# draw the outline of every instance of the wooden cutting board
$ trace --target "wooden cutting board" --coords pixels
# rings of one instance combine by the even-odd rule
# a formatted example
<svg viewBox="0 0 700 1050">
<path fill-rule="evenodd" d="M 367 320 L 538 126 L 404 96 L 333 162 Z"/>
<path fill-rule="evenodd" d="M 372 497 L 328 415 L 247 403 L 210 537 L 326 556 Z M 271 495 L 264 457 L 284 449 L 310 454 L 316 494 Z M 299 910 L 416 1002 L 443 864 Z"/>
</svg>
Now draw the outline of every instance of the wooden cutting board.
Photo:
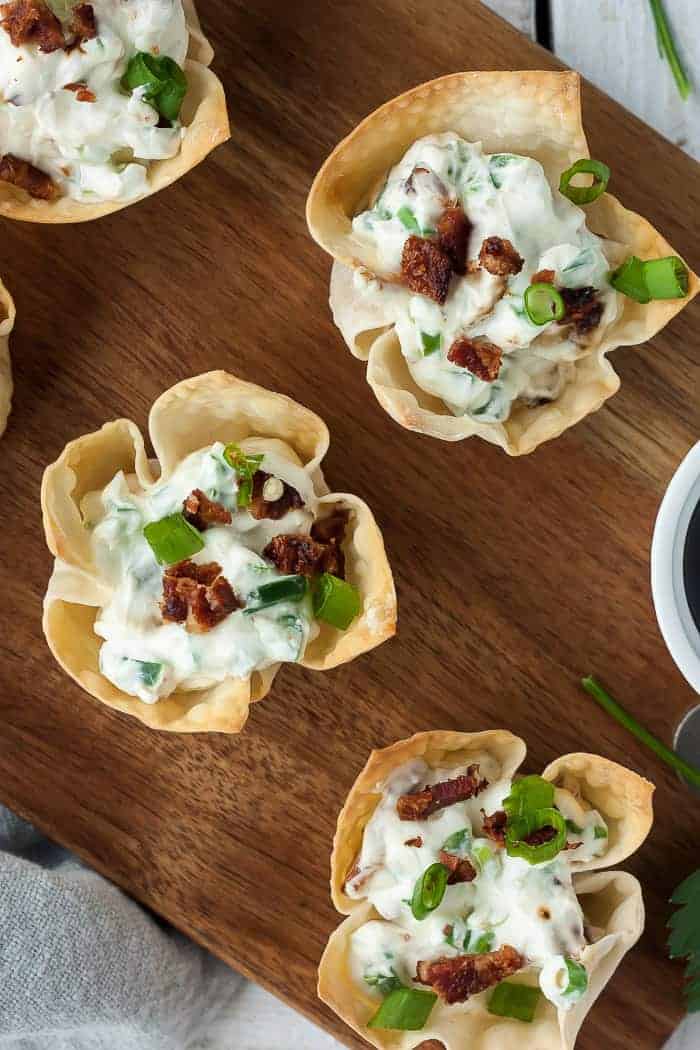
<svg viewBox="0 0 700 1050">
<path fill-rule="evenodd" d="M 328 898 L 329 851 L 337 811 L 370 749 L 425 728 L 507 727 L 529 740 L 532 772 L 567 750 L 592 750 L 627 763 L 657 783 L 655 832 L 629 867 L 644 883 L 649 915 L 646 935 L 616 976 L 581 1033 L 578 1050 L 656 1049 L 681 1016 L 681 967 L 665 959 L 666 902 L 674 885 L 698 865 L 699 806 L 668 771 L 595 707 L 578 687 L 579 675 L 593 670 L 664 740 L 695 698 L 674 668 L 656 628 L 649 591 L 649 545 L 658 502 L 679 460 L 698 435 L 698 302 L 649 346 L 615 353 L 623 389 L 602 411 L 526 459 L 513 460 L 479 440 L 449 445 L 403 431 L 383 413 L 331 322 L 327 305 L 329 261 L 306 234 L 303 205 L 312 176 L 334 143 L 379 103 L 416 83 L 459 68 L 554 68 L 553 60 L 476 3 L 355 0 L 330 5 L 323 0 L 201 0 L 201 16 L 217 50 L 216 69 L 227 87 L 234 139 L 174 188 L 108 219 L 68 229 L 1 223 L 0 272 L 17 300 L 18 322 L 12 343 L 16 385 L 13 416 L 2 445 L 0 798 L 182 930 L 356 1047 L 362 1045 L 315 998 L 315 970 L 327 936 L 338 921 Z M 69 440 L 120 415 L 144 425 L 149 405 L 162 390 L 186 376 L 221 367 L 295 397 L 326 418 L 333 436 L 326 475 L 334 488 L 358 493 L 370 502 L 384 531 L 400 598 L 400 636 L 366 657 L 327 675 L 286 667 L 240 737 L 157 735 L 97 704 L 64 676 L 47 652 L 40 626 L 41 601 L 51 567 L 39 520 L 39 486 L 43 468 Z M 700 181 L 696 164 L 598 92 L 586 89 L 585 110 L 593 154 L 613 165 L 615 189 L 626 204 L 646 214 L 698 268 Z"/>
</svg>

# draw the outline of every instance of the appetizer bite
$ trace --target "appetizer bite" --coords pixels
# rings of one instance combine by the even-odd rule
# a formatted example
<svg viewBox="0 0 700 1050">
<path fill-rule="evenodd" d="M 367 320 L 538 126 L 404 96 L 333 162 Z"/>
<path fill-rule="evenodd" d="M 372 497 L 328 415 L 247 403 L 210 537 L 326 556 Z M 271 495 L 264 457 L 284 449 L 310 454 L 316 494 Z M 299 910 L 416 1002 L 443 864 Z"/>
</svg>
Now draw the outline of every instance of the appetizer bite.
<svg viewBox="0 0 700 1050">
<path fill-rule="evenodd" d="M 619 765 L 591 754 L 572 754 L 556 760 L 539 776 L 515 777 L 526 751 L 523 741 L 507 732 L 496 730 L 478 733 L 425 732 L 373 754 L 353 787 L 338 820 L 331 865 L 332 898 L 337 909 L 348 917 L 330 938 L 319 967 L 319 997 L 374 1047 L 434 1050 L 470 1050 L 518 1046 L 526 1050 L 570 1050 L 586 1014 L 623 957 L 643 931 L 644 913 L 640 885 L 627 873 L 596 871 L 625 859 L 642 844 L 652 825 L 652 784 Z"/>
<path fill-rule="evenodd" d="M 319 417 L 291 400 L 219 371 L 177 384 L 154 402 L 148 428 L 156 459 L 148 461 L 139 429 L 129 420 L 117 420 L 71 443 L 45 472 L 42 487 L 43 527 L 56 563 L 45 598 L 43 627 L 51 650 L 62 667 L 93 696 L 155 728 L 179 731 L 241 731 L 251 703 L 265 696 L 280 665 L 286 661 L 321 670 L 337 666 L 381 643 L 395 632 L 396 598 L 382 539 L 369 507 L 354 495 L 329 493 L 320 466 L 328 446 L 328 429 Z"/>
<path fill-rule="evenodd" d="M 698 281 L 659 233 L 605 192 L 611 169 L 590 157 L 581 121 L 580 82 L 577 73 L 475 72 L 448 76 L 419 87 L 390 102 L 365 119 L 332 153 L 315 179 L 307 204 L 307 221 L 314 239 L 334 257 L 330 301 L 335 321 L 353 354 L 367 363 L 367 380 L 386 411 L 405 427 L 450 441 L 477 435 L 515 455 L 529 452 L 601 406 L 619 388 L 619 380 L 605 356 L 617 346 L 642 342 L 662 328 L 698 290 Z"/>
<path fill-rule="evenodd" d="M 0 280 L 0 436 L 4 433 L 11 407 L 11 401 L 13 385 L 9 349 L 9 337 L 14 325 L 15 315 L 14 302 L 3 284 Z"/>
<path fill-rule="evenodd" d="M 192 0 L 94 0 L 90 3 L 76 3 L 71 0 L 8 0 L 0 5 L 0 214 L 11 218 L 48 223 L 77 222 L 100 217 L 154 193 L 186 173 L 230 135 L 223 87 L 209 68 L 214 53 L 202 33 Z"/>
</svg>

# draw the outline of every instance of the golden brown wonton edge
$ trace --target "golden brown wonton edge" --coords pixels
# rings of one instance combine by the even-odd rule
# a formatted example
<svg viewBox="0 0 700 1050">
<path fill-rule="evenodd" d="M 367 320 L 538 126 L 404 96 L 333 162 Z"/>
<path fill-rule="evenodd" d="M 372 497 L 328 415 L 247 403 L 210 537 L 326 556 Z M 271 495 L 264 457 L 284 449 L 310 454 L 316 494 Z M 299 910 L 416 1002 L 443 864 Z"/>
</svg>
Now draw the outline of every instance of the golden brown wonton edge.
<svg viewBox="0 0 700 1050">
<path fill-rule="evenodd" d="M 209 69 L 214 53 L 202 31 L 193 0 L 182 0 L 190 35 L 188 53 L 184 68 L 188 79 L 188 91 L 183 104 L 181 119 L 186 128 L 179 153 L 173 158 L 151 162 L 149 166 L 149 191 L 141 197 L 125 201 L 108 201 L 92 204 L 85 204 L 67 197 L 61 197 L 51 202 L 34 199 L 25 191 L 0 180 L 0 215 L 11 219 L 49 224 L 83 222 L 103 217 L 146 198 L 174 182 L 202 161 L 212 150 L 230 137 L 229 123 L 223 86 L 216 75 Z"/>
<path fill-rule="evenodd" d="M 368 205 L 375 187 L 415 140 L 430 133 L 454 131 L 471 141 L 482 141 L 487 152 L 507 151 L 533 156 L 543 164 L 551 185 L 557 190 L 560 174 L 577 159 L 590 156 L 582 122 L 579 74 L 571 72 L 460 72 L 421 85 L 392 100 L 368 116 L 335 149 L 316 176 L 307 201 L 307 220 L 312 237 L 342 265 L 374 271 L 367 248 L 352 237 L 351 218 Z M 368 363 L 367 378 L 378 399 L 390 416 L 406 428 L 452 442 L 477 434 L 513 455 L 528 453 L 593 412 L 619 389 L 620 381 L 605 355 L 618 346 L 644 343 L 665 326 L 698 292 L 700 282 L 691 270 L 689 294 L 685 299 L 641 305 L 623 297 L 621 315 L 576 363 L 576 376 L 556 401 L 533 409 L 519 404 L 505 423 L 478 423 L 467 418 L 452 416 L 446 406 L 414 383 L 391 327 L 354 327 L 352 314 L 356 296 L 350 281 L 342 282 L 341 296 L 331 295 L 335 318 L 353 354 Z M 645 219 L 623 207 L 612 195 L 606 194 L 586 209 L 590 228 L 602 236 L 625 245 L 628 251 L 646 258 L 675 254 L 671 246 Z"/>
<path fill-rule="evenodd" d="M 11 365 L 9 350 L 9 337 L 15 323 L 15 309 L 13 301 L 4 284 L 0 280 L 0 437 L 4 433 L 11 408 L 11 402 L 13 387 Z"/>
<path fill-rule="evenodd" d="M 609 849 L 607 855 L 579 865 L 574 877 L 578 895 L 587 897 L 583 907 L 593 922 L 615 936 L 615 941 L 598 941 L 586 949 L 584 959 L 589 975 L 589 991 L 571 1012 L 558 1011 L 542 998 L 533 1025 L 492 1016 L 486 1011 L 487 992 L 453 1008 L 437 1002 L 423 1031 L 406 1033 L 367 1029 L 366 1022 L 377 1009 L 377 1000 L 362 990 L 351 977 L 348 965 L 348 938 L 356 928 L 378 915 L 367 901 L 349 898 L 343 891 L 345 878 L 359 851 L 364 830 L 382 794 L 376 789 L 397 767 L 419 756 L 432 766 L 459 767 L 487 755 L 497 760 L 502 775 L 512 777 L 527 753 L 524 741 L 506 731 L 494 730 L 478 733 L 435 731 L 421 733 L 372 754 L 354 784 L 338 819 L 331 862 L 331 895 L 336 909 L 348 918 L 332 933 L 319 966 L 319 996 L 348 1024 L 374 1047 L 412 1050 L 431 1038 L 442 1042 L 447 1050 L 498 1050 L 516 1040 L 524 1050 L 571 1050 L 587 1013 L 627 951 L 641 934 L 645 920 L 639 882 L 627 873 L 596 870 L 623 860 L 641 846 L 651 827 L 653 785 L 631 771 L 602 757 L 581 753 L 561 757 L 544 769 L 543 777 L 580 794 L 603 814 L 609 826 Z M 519 979 L 531 984 L 532 976 L 525 972 Z"/>
<path fill-rule="evenodd" d="M 103 590 L 92 562 L 89 537 L 77 506 L 85 493 L 105 486 L 119 469 L 136 474 L 143 485 L 153 480 L 141 433 L 133 423 L 122 418 L 69 443 L 60 456 L 44 473 L 41 500 L 46 541 L 57 562 L 45 600 L 43 626 L 50 649 L 63 669 L 88 692 L 111 707 L 132 715 L 149 727 L 178 732 L 240 732 L 247 718 L 250 704 L 268 694 L 278 666 L 254 673 L 249 680 L 229 679 L 208 689 L 177 692 L 151 705 L 118 689 L 99 673 L 98 654 L 101 641 L 92 628 Z M 292 400 L 218 370 L 179 383 L 156 399 L 149 416 L 149 434 L 163 477 L 167 477 L 186 455 L 218 440 L 228 442 L 257 438 L 274 439 L 290 458 L 304 466 L 320 496 L 320 507 L 342 506 L 351 513 L 344 546 L 347 578 L 360 590 L 364 610 L 345 633 L 323 624 L 317 637 L 307 647 L 302 666 L 325 671 L 350 660 L 395 634 L 396 596 L 382 537 L 368 505 L 353 495 L 327 492 L 320 465 L 329 443 L 327 427 L 318 416 Z"/>
</svg>

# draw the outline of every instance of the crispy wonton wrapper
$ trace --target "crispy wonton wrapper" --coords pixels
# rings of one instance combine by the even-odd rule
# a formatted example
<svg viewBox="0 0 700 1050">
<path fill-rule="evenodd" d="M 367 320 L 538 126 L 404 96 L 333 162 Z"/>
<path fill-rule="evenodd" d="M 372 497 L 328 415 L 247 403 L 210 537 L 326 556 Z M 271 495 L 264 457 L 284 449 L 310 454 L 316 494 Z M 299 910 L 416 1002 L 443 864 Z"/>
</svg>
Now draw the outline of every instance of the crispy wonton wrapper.
<svg viewBox="0 0 700 1050">
<path fill-rule="evenodd" d="M 175 157 L 149 162 L 149 190 L 141 197 L 123 201 L 105 201 L 93 204 L 85 204 L 65 196 L 49 202 L 32 198 L 27 192 L 7 182 L 0 181 L 0 215 L 13 219 L 44 223 L 75 223 L 99 218 L 126 207 L 168 186 L 197 165 L 215 148 L 231 137 L 223 85 L 209 68 L 215 53 L 202 31 L 193 0 L 182 0 L 190 36 L 188 52 L 184 67 L 188 82 L 188 90 L 183 103 L 181 118 L 185 131 L 180 150 Z"/>
<path fill-rule="evenodd" d="M 4 432 L 10 412 L 13 387 L 10 357 L 9 352 L 9 337 L 14 325 L 15 317 L 15 309 L 13 301 L 8 291 L 0 280 L 0 437 Z"/>
<path fill-rule="evenodd" d="M 353 283 L 353 270 L 381 275 L 372 248 L 352 234 L 351 218 L 367 208 L 388 172 L 418 138 L 451 130 L 469 141 L 481 141 L 486 152 L 509 152 L 531 156 L 540 161 L 555 192 L 562 172 L 589 152 L 582 124 L 579 74 L 535 72 L 470 72 L 447 76 L 416 88 L 391 101 L 367 117 L 330 155 L 315 179 L 307 203 L 307 220 L 312 237 L 336 259 L 331 282 L 331 305 L 335 320 L 353 354 L 367 363 L 367 379 L 380 403 L 393 419 L 409 429 L 454 442 L 477 434 L 513 455 L 528 453 L 596 410 L 619 389 L 620 381 L 605 355 L 618 346 L 644 343 L 665 326 L 697 292 L 700 284 L 692 271 L 688 298 L 641 305 L 620 295 L 621 312 L 575 362 L 575 377 L 554 402 L 534 408 L 516 404 L 506 423 L 480 423 L 467 417 L 455 417 L 440 399 L 422 390 L 412 378 L 395 333 L 391 291 L 381 297 L 362 297 Z M 590 230 L 615 243 L 621 260 L 631 253 L 645 259 L 675 254 L 671 246 L 646 220 L 624 208 L 612 195 L 606 194 L 585 209 Z"/>
<path fill-rule="evenodd" d="M 156 459 L 149 461 L 139 429 L 125 418 L 104 425 L 101 430 L 70 442 L 57 461 L 45 470 L 42 487 L 42 510 L 47 543 L 56 560 L 45 599 L 43 625 L 48 644 L 59 663 L 83 688 L 109 706 L 132 715 L 151 728 L 181 732 L 212 731 L 239 733 L 246 721 L 251 703 L 266 696 L 279 665 L 255 672 L 248 679 L 229 678 L 206 689 L 176 692 L 150 705 L 118 689 L 99 672 L 100 639 L 92 629 L 98 611 L 110 595 L 94 564 L 90 539 L 78 507 L 85 493 L 104 488 L 119 470 L 134 475 L 144 490 L 173 472 L 183 457 L 216 441 L 240 443 L 246 451 L 259 451 L 267 445 L 305 470 L 314 484 L 320 518 L 338 507 L 350 512 L 344 546 L 347 579 L 361 592 L 363 610 L 346 632 L 321 623 L 319 634 L 307 646 L 301 666 L 321 670 L 333 668 L 374 647 L 395 633 L 396 597 L 380 531 L 368 506 L 354 495 L 329 493 L 320 466 L 329 444 L 328 430 L 320 417 L 286 397 L 217 370 L 182 382 L 161 395 L 150 410 L 149 431 Z"/>
<path fill-rule="evenodd" d="M 590 754 L 569 754 L 548 765 L 542 776 L 584 800 L 601 813 L 610 829 L 607 855 L 573 866 L 575 887 L 588 923 L 604 931 L 581 955 L 589 976 L 588 991 L 572 1010 L 564 1013 L 542 996 L 532 1024 L 492 1015 L 487 1011 L 488 991 L 470 998 L 466 1003 L 448 1006 L 438 999 L 423 1030 L 417 1033 L 366 1028 L 380 1002 L 354 982 L 349 965 L 349 939 L 353 931 L 371 919 L 382 919 L 368 901 L 349 898 L 344 891 L 344 882 L 360 850 L 364 830 L 381 797 L 381 786 L 396 768 L 419 756 L 434 768 L 458 768 L 476 762 L 488 780 L 514 776 L 527 753 L 524 742 L 507 731 L 495 730 L 478 733 L 447 731 L 424 732 L 372 754 L 355 783 L 338 818 L 331 863 L 331 894 L 336 909 L 348 917 L 332 934 L 319 965 L 318 996 L 373 1047 L 408 1050 L 474 1050 L 502 1050 L 513 1045 L 525 1050 L 571 1050 L 585 1017 L 624 956 L 640 937 L 645 920 L 641 888 L 636 879 L 627 873 L 597 870 L 625 859 L 643 843 L 652 825 L 652 784 L 612 761 Z M 538 983 L 530 970 L 510 979 L 527 984 Z"/>
</svg>

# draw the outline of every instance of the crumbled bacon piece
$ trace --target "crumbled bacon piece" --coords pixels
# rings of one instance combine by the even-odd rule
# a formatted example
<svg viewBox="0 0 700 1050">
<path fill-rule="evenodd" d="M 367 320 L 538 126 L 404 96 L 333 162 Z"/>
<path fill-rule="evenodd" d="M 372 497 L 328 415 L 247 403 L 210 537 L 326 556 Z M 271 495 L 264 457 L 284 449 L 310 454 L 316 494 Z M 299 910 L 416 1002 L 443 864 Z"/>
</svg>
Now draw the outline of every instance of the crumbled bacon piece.
<svg viewBox="0 0 700 1050">
<path fill-rule="evenodd" d="M 531 846 L 535 847 L 540 846 L 551 841 L 557 836 L 557 832 L 555 828 L 549 825 L 545 825 L 524 838 L 524 842 Z"/>
<path fill-rule="evenodd" d="M 439 958 L 433 961 L 419 961 L 417 965 L 417 980 L 421 983 L 429 986 L 448 1004 L 464 1002 L 472 995 L 482 992 L 522 969 L 525 964 L 525 959 L 516 949 L 509 945 L 505 945 L 496 951 L 479 954 Z"/>
<path fill-rule="evenodd" d="M 437 224 L 438 246 L 449 258 L 453 272 L 459 275 L 465 275 L 467 267 L 467 257 L 469 236 L 471 229 L 471 225 L 462 207 L 458 206 L 451 206 L 444 211 Z"/>
<path fill-rule="evenodd" d="M 263 550 L 263 555 L 274 563 L 280 572 L 287 575 L 300 574 L 309 576 L 331 570 L 325 568 L 328 555 L 328 548 L 324 545 L 316 542 L 309 535 L 301 534 L 288 534 L 274 537 Z"/>
<path fill-rule="evenodd" d="M 421 836 L 416 836 L 416 837 L 408 839 L 405 841 L 404 845 L 411 847 L 421 848 L 423 844 L 423 840 Z"/>
<path fill-rule="evenodd" d="M 231 512 L 218 502 L 210 499 L 201 489 L 194 489 L 183 503 L 183 515 L 188 522 L 200 531 L 204 531 L 210 526 L 219 524 L 224 525 L 230 524 L 232 520 Z"/>
<path fill-rule="evenodd" d="M 493 382 L 499 375 L 502 359 L 502 349 L 495 344 L 483 338 L 479 337 L 471 339 L 463 336 L 456 339 L 450 348 L 447 355 L 448 360 L 461 367 L 465 368 L 484 382 Z"/>
<path fill-rule="evenodd" d="M 226 578 L 221 573 L 221 566 L 215 562 L 198 565 L 188 559 L 166 569 L 163 578 L 163 596 L 160 607 L 164 621 L 186 624 L 187 630 L 196 633 L 202 633 L 211 629 L 221 622 L 231 613 L 242 606 Z"/>
<path fill-rule="evenodd" d="M 479 766 L 475 764 L 468 767 L 466 773 L 455 778 L 428 786 L 420 792 L 400 796 L 397 802 L 397 811 L 401 820 L 416 820 L 423 819 L 443 808 L 476 796 L 488 786 L 488 780 L 479 778 Z"/>
<path fill-rule="evenodd" d="M 565 303 L 566 311 L 564 318 L 559 322 L 561 325 L 572 324 L 577 335 L 584 335 L 597 326 L 600 322 L 603 312 L 603 305 L 597 298 L 596 288 L 590 287 L 573 288 L 575 289 L 562 288 L 560 292 Z"/>
<path fill-rule="evenodd" d="M 326 558 L 326 571 L 343 579 L 345 575 L 345 557 L 342 547 L 349 519 L 349 511 L 342 509 L 334 509 L 332 513 L 323 518 L 315 520 L 311 528 L 311 537 L 316 541 L 328 547 Z"/>
<path fill-rule="evenodd" d="M 539 283 L 553 284 L 555 280 L 556 274 L 554 270 L 548 269 L 544 269 L 537 272 L 532 276 L 530 283 L 533 285 Z"/>
<path fill-rule="evenodd" d="M 96 102 L 96 95 L 87 86 L 84 82 L 76 82 L 64 85 L 64 90 L 75 92 L 77 101 L 82 102 L 87 102 L 92 103 Z"/>
<path fill-rule="evenodd" d="M 283 489 L 282 494 L 278 499 L 271 501 L 265 501 L 263 494 L 265 483 L 274 476 L 259 469 L 254 475 L 253 482 L 252 497 L 248 509 L 252 516 L 258 520 L 265 519 L 277 520 L 283 517 L 289 510 L 298 509 L 304 506 L 304 502 L 299 492 L 290 485 L 282 481 Z"/>
<path fill-rule="evenodd" d="M 84 3 L 80 3 L 73 6 L 72 16 L 69 28 L 79 43 L 97 37 L 97 29 L 94 9 L 91 4 Z"/>
<path fill-rule="evenodd" d="M 434 242 L 412 235 L 406 241 L 403 249 L 401 271 L 407 285 L 412 292 L 426 296 L 443 305 L 447 297 L 451 276 L 452 268 L 449 256 Z"/>
<path fill-rule="evenodd" d="M 478 873 L 468 859 L 459 857 L 444 850 L 439 850 L 439 861 L 449 870 L 448 884 L 466 883 L 474 880 Z"/>
<path fill-rule="evenodd" d="M 479 259 L 481 266 L 493 275 L 499 276 L 517 275 L 523 267 L 523 260 L 509 240 L 494 236 L 485 239 L 480 250 Z"/>
<path fill-rule="evenodd" d="M 14 47 L 27 45 L 36 44 L 43 53 L 50 53 L 63 48 L 65 43 L 61 24 L 58 18 L 43 0 L 14 0 L 14 2 L 2 5 L 1 9 L 4 16 L 0 23 L 7 32 Z"/>
<path fill-rule="evenodd" d="M 54 200 L 59 194 L 58 188 L 51 177 L 28 162 L 20 159 L 11 154 L 6 154 L 0 160 L 0 180 L 10 183 L 24 190 L 33 198 L 48 201 Z"/>
<path fill-rule="evenodd" d="M 483 823 L 483 834 L 501 846 L 505 846 L 505 836 L 507 820 L 507 815 L 505 811 L 497 811 L 488 817 L 483 809 L 482 811 Z"/>
</svg>

